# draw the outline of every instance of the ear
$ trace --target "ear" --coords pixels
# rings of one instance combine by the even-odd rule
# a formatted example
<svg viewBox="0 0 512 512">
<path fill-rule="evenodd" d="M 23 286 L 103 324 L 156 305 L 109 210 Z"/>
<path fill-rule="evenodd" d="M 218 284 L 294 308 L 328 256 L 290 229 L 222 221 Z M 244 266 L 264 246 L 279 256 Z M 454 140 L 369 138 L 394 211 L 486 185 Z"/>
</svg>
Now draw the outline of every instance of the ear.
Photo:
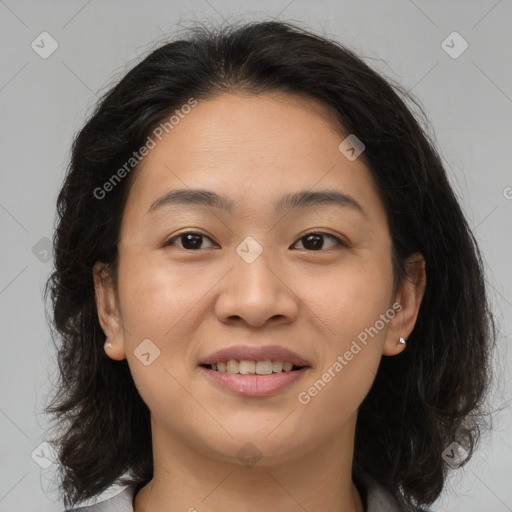
<svg viewBox="0 0 512 512">
<path fill-rule="evenodd" d="M 395 298 L 395 303 L 400 304 L 401 308 L 390 322 L 383 349 L 383 355 L 393 356 L 405 349 L 405 345 L 399 341 L 402 336 L 406 341 L 414 327 L 426 287 L 426 283 L 425 260 L 421 254 L 415 253 L 408 259 L 406 267 L 406 275 L 400 288 L 397 292 Z"/>
<path fill-rule="evenodd" d="M 107 355 L 114 360 L 122 360 L 126 358 L 125 348 L 124 331 L 115 292 L 115 288 L 108 265 L 102 262 L 96 262 L 92 270 L 95 290 L 95 297 L 97 310 L 99 321 L 106 338 L 105 343 L 110 343 L 111 347 L 104 346 L 104 349 Z"/>
</svg>

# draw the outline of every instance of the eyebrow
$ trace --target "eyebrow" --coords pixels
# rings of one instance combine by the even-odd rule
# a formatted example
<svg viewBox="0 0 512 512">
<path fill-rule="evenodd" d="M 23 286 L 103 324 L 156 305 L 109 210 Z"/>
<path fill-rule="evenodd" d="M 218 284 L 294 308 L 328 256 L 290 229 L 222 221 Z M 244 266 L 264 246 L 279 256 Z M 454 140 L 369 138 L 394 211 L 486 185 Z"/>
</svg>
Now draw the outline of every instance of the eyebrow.
<svg viewBox="0 0 512 512">
<path fill-rule="evenodd" d="M 286 194 L 274 203 L 275 212 L 281 212 L 286 209 L 299 208 L 308 208 L 320 205 L 327 206 L 335 206 L 352 209 L 366 215 L 365 211 L 359 203 L 351 196 L 336 190 L 328 189 L 329 190 L 313 191 L 304 190 L 293 193 Z M 234 207 L 234 202 L 227 197 L 208 190 L 186 188 L 188 189 L 176 189 L 172 190 L 155 200 L 148 209 L 147 214 L 154 212 L 166 206 L 177 205 L 194 205 L 220 209 L 225 210 L 231 213 Z"/>
</svg>

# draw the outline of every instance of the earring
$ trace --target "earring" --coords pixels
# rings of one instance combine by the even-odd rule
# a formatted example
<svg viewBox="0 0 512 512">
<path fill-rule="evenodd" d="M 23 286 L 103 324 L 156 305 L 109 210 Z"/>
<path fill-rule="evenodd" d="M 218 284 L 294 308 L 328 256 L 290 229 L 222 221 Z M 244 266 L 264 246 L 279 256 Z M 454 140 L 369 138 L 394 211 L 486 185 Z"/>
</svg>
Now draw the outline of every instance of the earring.
<svg viewBox="0 0 512 512">
<path fill-rule="evenodd" d="M 106 342 L 104 345 L 104 347 L 111 348 L 112 348 L 112 344 L 110 342 Z"/>
<path fill-rule="evenodd" d="M 404 338 L 402 337 L 400 337 L 399 340 L 400 344 L 406 345 L 406 342 Z"/>
</svg>

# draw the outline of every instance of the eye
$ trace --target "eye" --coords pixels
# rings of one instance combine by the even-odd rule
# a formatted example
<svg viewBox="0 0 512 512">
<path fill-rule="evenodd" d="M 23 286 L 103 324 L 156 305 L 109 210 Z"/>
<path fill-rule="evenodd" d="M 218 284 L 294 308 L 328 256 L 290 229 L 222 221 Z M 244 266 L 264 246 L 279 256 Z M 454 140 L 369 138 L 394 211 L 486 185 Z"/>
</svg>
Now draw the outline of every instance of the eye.
<svg viewBox="0 0 512 512">
<path fill-rule="evenodd" d="M 335 241 L 334 246 L 336 245 L 346 247 L 345 243 L 337 237 L 328 233 L 316 232 L 310 232 L 300 238 L 296 243 L 304 241 L 303 245 L 303 249 L 317 251 L 322 248 L 325 238 L 329 238 Z"/>
<path fill-rule="evenodd" d="M 203 238 L 207 239 L 211 241 L 211 239 L 205 235 L 201 233 L 195 232 L 184 232 L 174 236 L 164 243 L 164 247 L 174 245 L 174 241 L 178 240 L 182 243 L 180 248 L 187 250 L 197 250 L 201 248 L 201 243 Z"/>
<path fill-rule="evenodd" d="M 326 238 L 332 239 L 335 243 L 330 246 L 347 246 L 342 240 L 335 236 L 328 233 L 316 232 L 310 232 L 300 238 L 294 245 L 300 242 L 303 242 L 303 249 L 314 251 L 322 250 Z M 197 250 L 203 248 L 201 246 L 203 239 L 212 240 L 204 234 L 197 232 L 184 232 L 174 236 L 164 243 L 164 247 L 175 245 L 175 241 L 180 241 L 180 245 L 179 248 L 187 250 Z"/>
</svg>

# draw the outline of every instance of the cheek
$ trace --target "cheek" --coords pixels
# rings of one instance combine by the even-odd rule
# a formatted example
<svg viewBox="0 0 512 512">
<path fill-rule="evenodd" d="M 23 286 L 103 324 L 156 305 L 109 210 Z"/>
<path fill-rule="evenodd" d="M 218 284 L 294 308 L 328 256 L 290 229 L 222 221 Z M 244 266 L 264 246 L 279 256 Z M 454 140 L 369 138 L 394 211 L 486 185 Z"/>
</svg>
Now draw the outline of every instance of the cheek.
<svg viewBox="0 0 512 512">
<path fill-rule="evenodd" d="M 356 411 L 372 386 L 382 355 L 382 349 L 389 322 L 394 316 L 395 312 L 388 304 L 393 280 L 379 278 L 379 271 L 370 272 L 368 266 L 365 273 L 355 272 L 338 273 L 337 277 L 327 280 L 323 289 L 325 293 L 316 295 L 315 313 L 319 319 L 319 338 L 323 341 L 318 365 L 310 377 L 297 392 L 297 402 L 307 409 L 307 416 L 312 420 L 307 424 L 314 436 L 314 430 L 319 428 L 334 432 L 338 430 Z"/>
<path fill-rule="evenodd" d="M 304 416 L 309 419 L 301 424 L 301 428 L 308 430 L 306 437 L 315 437 L 320 432 L 328 432 L 335 433 L 341 431 L 342 427 L 357 410 L 373 384 L 381 356 L 379 351 L 364 348 L 361 344 L 358 354 L 354 354 L 349 362 L 344 356 L 345 352 L 338 354 L 342 357 L 343 363 L 335 357 L 298 390 L 297 397 L 298 407 L 302 409 Z"/>
<path fill-rule="evenodd" d="M 310 316 L 318 326 L 319 336 L 323 341 L 319 364 L 308 380 L 297 391 L 297 402 L 308 410 L 307 415 L 313 420 L 308 425 L 312 429 L 311 436 L 320 421 L 323 428 L 334 431 L 344 424 L 360 405 L 373 383 L 382 355 L 382 349 L 389 322 L 396 315 L 389 303 L 392 290 L 392 271 L 390 257 L 370 260 L 356 259 L 315 280 L 315 289 L 308 294 L 308 304 L 315 315 Z"/>
<path fill-rule="evenodd" d="M 183 389 L 180 383 L 186 382 L 186 376 L 189 369 L 186 363 L 191 344 L 190 340 L 197 328 L 197 318 L 203 318 L 201 298 L 205 296 L 205 289 L 196 273 L 184 270 L 176 265 L 172 266 L 161 258 L 138 249 L 132 248 L 126 250 L 119 262 L 119 290 L 122 319 L 125 333 L 125 344 L 126 356 L 134 382 L 143 400 L 155 416 L 167 418 L 169 422 L 168 428 L 172 428 L 171 416 L 186 417 L 187 401 L 183 399 Z"/>
<path fill-rule="evenodd" d="M 297 280 L 297 292 L 308 307 L 311 321 L 326 337 L 327 347 L 333 347 L 337 350 L 341 350 L 367 328 L 371 327 L 389 309 L 393 283 L 391 257 L 384 250 L 381 257 L 373 251 L 366 251 L 355 254 L 348 254 L 339 264 L 320 272 L 315 272 L 314 276 L 306 277 L 304 273 Z"/>
<path fill-rule="evenodd" d="M 182 265 L 171 264 L 164 256 L 133 251 L 133 254 L 128 254 L 119 264 L 119 291 L 123 321 L 126 328 L 132 336 L 147 338 L 153 337 L 163 343 L 167 344 L 174 338 L 182 338 L 178 334 L 187 324 L 189 313 L 197 308 L 201 309 L 201 298 L 205 296 L 205 291 L 213 287 L 215 280 L 215 276 L 200 275 L 193 269 L 184 269 Z"/>
</svg>

